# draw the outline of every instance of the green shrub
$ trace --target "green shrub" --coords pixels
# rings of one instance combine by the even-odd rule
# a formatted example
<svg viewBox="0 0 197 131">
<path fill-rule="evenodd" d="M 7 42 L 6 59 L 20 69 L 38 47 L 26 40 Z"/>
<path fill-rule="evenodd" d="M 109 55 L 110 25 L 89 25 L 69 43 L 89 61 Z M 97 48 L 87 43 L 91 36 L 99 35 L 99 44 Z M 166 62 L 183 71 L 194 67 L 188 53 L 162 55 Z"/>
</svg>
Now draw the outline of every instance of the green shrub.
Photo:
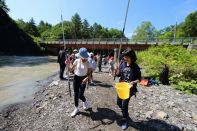
<svg viewBox="0 0 197 131">
<path fill-rule="evenodd" d="M 140 52 L 137 53 L 138 57 L 138 62 L 141 67 L 145 69 L 145 71 L 143 75 L 147 76 L 154 76 L 158 78 L 160 73 L 162 70 L 162 63 L 164 63 L 169 67 L 171 84 L 180 85 L 178 86 L 183 86 L 183 83 L 179 83 L 182 82 L 191 82 L 191 80 L 197 81 L 197 51 L 195 50 L 191 50 L 189 51 L 184 48 L 181 46 L 177 46 L 166 44 L 162 44 L 164 45 L 154 46 L 150 47 L 148 50 Z M 190 87 L 191 89 L 191 87 L 196 84 L 194 82 Z M 194 93 L 196 92 L 191 92 Z"/>
<path fill-rule="evenodd" d="M 41 45 L 39 45 L 42 41 L 40 37 L 37 37 L 30 35 L 35 43 L 39 46 Z"/>
<path fill-rule="evenodd" d="M 197 82 L 193 80 L 189 82 L 180 81 L 178 84 L 179 85 L 175 85 L 175 89 L 181 90 L 182 91 L 186 93 L 187 94 L 196 94 L 197 96 Z"/>
</svg>

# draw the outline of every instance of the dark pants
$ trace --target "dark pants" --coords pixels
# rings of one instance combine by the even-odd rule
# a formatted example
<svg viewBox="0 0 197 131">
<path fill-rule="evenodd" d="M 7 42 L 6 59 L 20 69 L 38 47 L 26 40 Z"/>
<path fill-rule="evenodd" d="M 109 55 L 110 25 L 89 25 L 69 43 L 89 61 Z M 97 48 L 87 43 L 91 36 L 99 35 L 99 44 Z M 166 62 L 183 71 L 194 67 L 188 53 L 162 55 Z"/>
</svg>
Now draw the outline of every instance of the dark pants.
<svg viewBox="0 0 197 131">
<path fill-rule="evenodd" d="M 128 108 L 129 103 L 130 99 L 132 96 L 136 96 L 137 89 L 136 86 L 138 85 L 134 84 L 132 88 L 130 90 L 130 97 L 129 98 L 124 100 L 119 98 L 117 95 L 117 104 L 120 108 L 122 112 L 123 118 L 126 119 L 129 117 Z"/>
<path fill-rule="evenodd" d="M 127 114 L 129 114 L 128 111 L 128 106 L 131 96 L 129 98 L 124 100 L 119 98 L 118 96 L 117 99 L 117 104 L 120 108 L 122 112 L 123 118 L 127 119 L 129 115 Z"/>
<path fill-rule="evenodd" d="M 99 72 L 103 71 L 101 70 L 102 66 L 102 62 L 99 62 L 98 69 L 99 67 Z"/>
<path fill-rule="evenodd" d="M 86 100 L 85 96 L 84 98 L 84 93 L 86 86 L 86 84 L 82 84 L 82 80 L 86 77 L 88 76 L 86 76 L 80 77 L 76 75 L 75 74 L 73 82 L 74 92 L 74 102 L 76 107 L 78 107 L 79 99 L 81 99 L 84 103 Z"/>
<path fill-rule="evenodd" d="M 59 76 L 61 80 L 63 77 L 64 72 L 66 65 L 64 64 L 60 64 L 60 73 Z"/>
</svg>

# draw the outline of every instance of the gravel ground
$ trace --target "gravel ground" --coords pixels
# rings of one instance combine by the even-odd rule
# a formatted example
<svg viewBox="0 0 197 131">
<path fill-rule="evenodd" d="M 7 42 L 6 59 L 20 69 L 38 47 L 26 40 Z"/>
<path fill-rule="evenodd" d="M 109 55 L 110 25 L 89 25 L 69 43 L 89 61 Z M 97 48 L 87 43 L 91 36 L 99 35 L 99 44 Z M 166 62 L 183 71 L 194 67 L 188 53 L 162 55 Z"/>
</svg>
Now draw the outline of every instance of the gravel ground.
<svg viewBox="0 0 197 131">
<path fill-rule="evenodd" d="M 94 77 L 96 85 L 94 86 L 89 86 L 85 93 L 87 100 L 91 107 L 87 112 L 82 109 L 82 103 L 80 100 L 80 113 L 75 118 L 71 118 L 70 115 L 74 108 L 73 89 L 72 90 L 72 97 L 69 96 L 68 83 L 67 81 L 58 81 L 58 75 L 56 75 L 47 82 L 42 90 L 36 93 L 34 98 L 31 102 L 12 105 L 0 112 L 0 131 L 53 131 L 78 130 L 85 131 L 89 130 L 104 131 L 102 130 L 111 131 L 117 131 L 121 130 L 119 126 L 121 118 L 121 112 L 116 103 L 116 93 L 114 87 L 113 88 L 114 82 L 113 77 L 108 75 L 106 72 L 95 72 Z M 158 130 L 165 131 L 176 130 L 197 131 L 197 96 L 193 95 L 186 95 L 168 86 L 159 85 L 161 86 L 142 87 L 138 87 L 138 93 L 136 98 L 134 97 L 130 100 L 129 109 L 130 118 L 129 121 L 129 128 L 126 130 L 133 131 L 139 130 L 150 131 Z"/>
</svg>

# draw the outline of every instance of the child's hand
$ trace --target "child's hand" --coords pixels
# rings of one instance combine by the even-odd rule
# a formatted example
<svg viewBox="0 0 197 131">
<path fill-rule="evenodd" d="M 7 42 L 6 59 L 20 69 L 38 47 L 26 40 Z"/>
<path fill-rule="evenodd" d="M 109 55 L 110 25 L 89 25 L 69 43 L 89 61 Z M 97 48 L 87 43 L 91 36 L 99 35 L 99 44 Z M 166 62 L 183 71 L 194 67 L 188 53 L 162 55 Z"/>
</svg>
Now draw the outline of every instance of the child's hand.
<svg viewBox="0 0 197 131">
<path fill-rule="evenodd" d="M 86 84 L 88 81 L 88 77 L 86 77 L 86 78 L 82 80 L 82 84 Z"/>
<path fill-rule="evenodd" d="M 65 64 L 69 64 L 68 65 L 72 62 L 71 61 L 67 59 L 65 62 Z"/>
<path fill-rule="evenodd" d="M 132 82 L 130 82 L 130 83 L 132 87 L 134 83 Z"/>
<path fill-rule="evenodd" d="M 119 64 L 116 63 L 114 66 L 116 71 L 117 70 L 119 69 Z"/>
</svg>

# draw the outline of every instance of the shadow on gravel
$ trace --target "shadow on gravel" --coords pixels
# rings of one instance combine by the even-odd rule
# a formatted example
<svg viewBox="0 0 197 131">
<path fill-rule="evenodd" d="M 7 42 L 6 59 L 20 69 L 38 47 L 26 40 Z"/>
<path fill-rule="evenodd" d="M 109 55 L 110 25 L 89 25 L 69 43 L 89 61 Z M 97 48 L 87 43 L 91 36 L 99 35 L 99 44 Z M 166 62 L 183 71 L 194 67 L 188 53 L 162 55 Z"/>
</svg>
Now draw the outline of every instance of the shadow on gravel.
<svg viewBox="0 0 197 131">
<path fill-rule="evenodd" d="M 97 86 L 106 88 L 110 88 L 113 87 L 113 86 L 106 83 L 101 83 L 103 82 L 94 80 L 94 82 L 96 85 Z"/>
<path fill-rule="evenodd" d="M 86 111 L 88 112 L 82 112 L 79 114 L 81 114 L 85 116 L 89 117 L 93 120 L 91 121 L 99 121 L 103 124 L 101 125 L 109 125 L 115 122 L 118 117 L 118 116 L 115 111 L 112 110 L 107 108 L 97 108 L 97 112 L 95 112 L 91 109 L 93 108 L 91 108 Z"/>
<path fill-rule="evenodd" d="M 174 125 L 171 125 L 162 120 L 154 119 L 147 120 L 141 121 L 134 121 L 130 118 L 129 117 L 128 123 L 129 127 L 131 127 L 137 130 L 142 131 L 180 131 L 182 130 L 178 127 Z M 91 107 L 90 109 L 86 110 L 88 111 L 79 113 L 85 116 L 89 117 L 93 120 L 91 121 L 100 121 L 102 125 L 108 125 L 113 124 L 116 120 L 117 125 L 121 126 L 121 119 L 122 117 L 114 111 L 110 109 L 106 108 L 97 108 L 97 112 L 94 112 Z"/>
<path fill-rule="evenodd" d="M 114 86 L 104 83 L 99 83 L 95 85 L 97 86 L 106 88 L 110 88 Z"/>
<path fill-rule="evenodd" d="M 99 84 L 103 82 L 100 81 L 94 80 L 95 84 Z"/>
<path fill-rule="evenodd" d="M 135 128 L 136 130 L 145 131 L 181 131 L 181 129 L 175 125 L 171 125 L 162 120 L 156 119 L 152 119 L 141 121 L 136 121 L 134 122 L 130 117 L 129 119 L 129 126 Z M 121 123 L 116 123 L 119 124 Z"/>
</svg>

